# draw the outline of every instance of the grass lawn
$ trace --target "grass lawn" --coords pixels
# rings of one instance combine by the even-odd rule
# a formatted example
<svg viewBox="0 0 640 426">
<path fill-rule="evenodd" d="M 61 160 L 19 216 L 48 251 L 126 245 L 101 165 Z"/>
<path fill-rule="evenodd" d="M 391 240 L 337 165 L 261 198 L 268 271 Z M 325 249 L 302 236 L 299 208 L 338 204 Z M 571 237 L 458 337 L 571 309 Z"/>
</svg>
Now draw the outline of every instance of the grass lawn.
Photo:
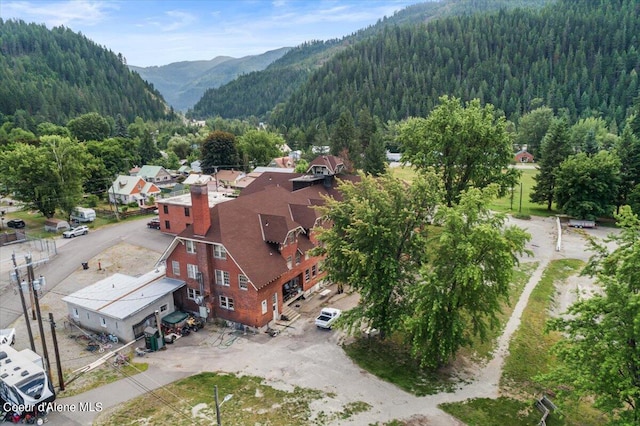
<svg viewBox="0 0 640 426">
<path fill-rule="evenodd" d="M 535 381 L 535 376 L 549 371 L 557 362 L 550 352 L 552 345 L 562 337 L 559 333 L 545 333 L 544 329 L 555 290 L 555 284 L 563 281 L 579 272 L 585 264 L 578 260 L 564 259 L 552 261 L 545 271 L 541 280 L 532 293 L 528 304 L 523 313 L 521 325 L 512 338 L 509 349 L 509 355 L 505 360 L 501 385 L 501 392 L 512 397 L 503 397 L 496 400 L 477 399 L 459 403 L 443 404 L 441 408 L 469 425 L 488 426 L 497 424 L 526 425 L 536 424 L 542 416 L 534 407 L 533 402 L 541 393 L 553 388 L 550 384 L 542 384 Z M 601 414 L 585 403 L 578 404 L 565 401 L 554 401 L 562 404 L 564 417 L 552 414 L 547 420 L 548 426 L 567 425 L 598 425 L 604 423 Z M 493 415 L 504 415 L 509 421 L 496 423 Z M 536 419 L 533 423 L 529 420 L 531 415 Z"/>
<path fill-rule="evenodd" d="M 226 395 L 232 395 L 220 408 L 222 424 L 239 425 L 281 425 L 286 418 L 286 425 L 325 425 L 340 419 L 346 419 L 360 412 L 368 411 L 371 407 L 362 401 L 345 405 L 340 412 L 328 413 L 321 411 L 314 418 L 310 406 L 313 401 L 334 396 L 314 389 L 296 388 L 290 392 L 273 388 L 264 384 L 262 378 L 251 376 L 239 376 L 223 373 L 201 373 L 153 391 L 119 406 L 115 411 L 103 414 L 94 424 L 99 425 L 181 424 L 198 425 L 208 425 L 215 424 L 216 415 L 215 411 L 214 386 L 218 387 L 219 402 L 224 400 Z"/>
<path fill-rule="evenodd" d="M 522 187 L 522 197 L 519 184 L 513 190 L 513 197 L 509 194 L 501 198 L 494 201 L 490 206 L 492 210 L 501 212 L 533 216 L 553 216 L 561 212 L 555 210 L 547 211 L 546 205 L 534 204 L 529 201 L 529 195 L 535 183 L 533 177 L 538 173 L 538 169 L 521 169 L 522 175 L 521 179 Z M 391 173 L 394 177 L 402 179 L 411 182 L 417 172 L 412 168 L 404 165 L 404 167 L 395 167 L 390 169 Z"/>
<path fill-rule="evenodd" d="M 80 394 L 90 390 L 145 371 L 148 369 L 148 364 L 132 362 L 126 365 L 117 367 L 112 366 L 111 361 L 108 360 L 103 366 L 89 372 L 83 374 L 69 384 L 65 386 L 65 390 L 56 394 L 60 398 L 64 398 Z M 70 380 L 71 378 L 67 372 L 65 380 Z"/>
<path fill-rule="evenodd" d="M 413 358 L 399 335 L 384 340 L 359 338 L 344 347 L 346 353 L 362 368 L 386 381 L 393 383 L 406 391 L 419 396 L 434 394 L 443 391 L 450 391 L 461 380 L 447 372 L 424 370 Z M 501 326 L 492 331 L 485 342 L 475 341 L 471 348 L 465 348 L 460 351 L 460 355 L 466 358 L 471 358 L 475 361 L 483 362 L 489 359 L 494 348 L 498 337 L 507 321 L 526 283 L 536 267 L 537 263 L 523 263 L 514 273 L 513 283 L 510 294 L 511 305 L 503 304 L 503 313 L 499 315 Z"/>
</svg>

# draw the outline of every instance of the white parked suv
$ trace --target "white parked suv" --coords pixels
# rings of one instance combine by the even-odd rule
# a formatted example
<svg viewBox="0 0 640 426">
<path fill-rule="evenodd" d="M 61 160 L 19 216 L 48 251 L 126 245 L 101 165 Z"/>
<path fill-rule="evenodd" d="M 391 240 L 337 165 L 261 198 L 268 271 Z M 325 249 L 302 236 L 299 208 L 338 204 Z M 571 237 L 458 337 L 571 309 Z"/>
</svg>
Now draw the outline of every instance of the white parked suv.
<svg viewBox="0 0 640 426">
<path fill-rule="evenodd" d="M 82 235 L 86 235 L 90 229 L 86 226 L 78 226 L 67 231 L 63 232 L 63 237 L 66 238 L 70 238 Z"/>
</svg>

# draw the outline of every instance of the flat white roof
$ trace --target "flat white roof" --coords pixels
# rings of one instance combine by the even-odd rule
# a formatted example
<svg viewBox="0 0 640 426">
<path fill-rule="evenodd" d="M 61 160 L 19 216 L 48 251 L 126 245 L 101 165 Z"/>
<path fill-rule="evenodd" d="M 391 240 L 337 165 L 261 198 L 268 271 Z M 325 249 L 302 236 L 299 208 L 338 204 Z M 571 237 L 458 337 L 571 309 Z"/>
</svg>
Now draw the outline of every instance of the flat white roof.
<svg viewBox="0 0 640 426">
<path fill-rule="evenodd" d="M 156 201 L 160 204 L 178 205 L 185 206 L 191 206 L 191 196 L 189 192 L 185 194 L 163 199 Z M 234 198 L 226 196 L 228 193 L 221 192 L 209 191 L 208 194 L 209 207 L 211 208 L 216 204 L 220 203 L 234 199 Z"/>
<path fill-rule="evenodd" d="M 62 298 L 62 300 L 68 303 L 103 315 L 122 320 L 142 310 L 164 296 L 175 291 L 185 285 L 184 281 L 172 279 L 165 276 L 165 267 L 162 266 L 139 277 L 134 277 L 117 273 L 94 284 Z"/>
</svg>

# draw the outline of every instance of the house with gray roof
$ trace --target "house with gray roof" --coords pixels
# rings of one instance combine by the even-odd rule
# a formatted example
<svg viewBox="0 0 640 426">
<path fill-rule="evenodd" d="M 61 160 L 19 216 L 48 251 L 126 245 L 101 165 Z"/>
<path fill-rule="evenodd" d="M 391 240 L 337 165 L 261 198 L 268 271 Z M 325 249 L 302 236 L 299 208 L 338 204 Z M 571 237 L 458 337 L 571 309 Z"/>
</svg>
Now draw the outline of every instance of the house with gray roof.
<svg viewBox="0 0 640 426">
<path fill-rule="evenodd" d="M 142 177 L 145 181 L 155 183 L 158 187 L 169 186 L 174 184 L 173 178 L 169 172 L 161 166 L 145 165 L 137 172 L 136 176 Z"/>
<path fill-rule="evenodd" d="M 116 202 L 122 204 L 127 204 L 131 202 L 135 202 L 144 207 L 146 201 L 149 197 L 153 197 L 157 198 L 160 195 L 161 191 L 159 187 L 153 183 L 145 181 L 142 177 L 136 176 L 119 175 L 116 179 L 109 190 L 109 198 L 110 202 Z"/>
<path fill-rule="evenodd" d="M 164 267 L 160 266 L 155 270 L 138 277 L 117 273 L 67 296 L 62 299 L 67 305 L 69 318 L 84 329 L 116 335 L 120 340 L 127 342 L 134 340 L 144 335 L 144 329 L 149 326 L 156 327 L 155 312 L 158 311 L 161 318 L 175 311 L 174 299 L 173 294 L 185 285 L 185 281 L 166 277 Z"/>
</svg>

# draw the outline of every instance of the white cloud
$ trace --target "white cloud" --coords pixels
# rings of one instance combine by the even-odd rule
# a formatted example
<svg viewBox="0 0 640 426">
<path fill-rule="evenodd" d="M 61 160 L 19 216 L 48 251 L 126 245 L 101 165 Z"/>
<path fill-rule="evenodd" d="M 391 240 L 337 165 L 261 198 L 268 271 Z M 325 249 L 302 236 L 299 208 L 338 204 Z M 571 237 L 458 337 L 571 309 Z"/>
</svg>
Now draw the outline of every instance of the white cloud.
<svg viewBox="0 0 640 426">
<path fill-rule="evenodd" d="M 104 21 L 107 17 L 110 10 L 116 10 L 120 8 L 118 2 L 104 2 L 85 0 L 77 1 L 64 1 L 53 3 L 44 3 L 20 1 L 12 2 L 14 1 L 3 2 L 1 9 L 2 15 L 7 16 L 19 16 L 24 20 L 30 22 L 43 23 L 49 27 L 58 26 L 72 27 L 78 25 L 94 26 Z"/>
</svg>

